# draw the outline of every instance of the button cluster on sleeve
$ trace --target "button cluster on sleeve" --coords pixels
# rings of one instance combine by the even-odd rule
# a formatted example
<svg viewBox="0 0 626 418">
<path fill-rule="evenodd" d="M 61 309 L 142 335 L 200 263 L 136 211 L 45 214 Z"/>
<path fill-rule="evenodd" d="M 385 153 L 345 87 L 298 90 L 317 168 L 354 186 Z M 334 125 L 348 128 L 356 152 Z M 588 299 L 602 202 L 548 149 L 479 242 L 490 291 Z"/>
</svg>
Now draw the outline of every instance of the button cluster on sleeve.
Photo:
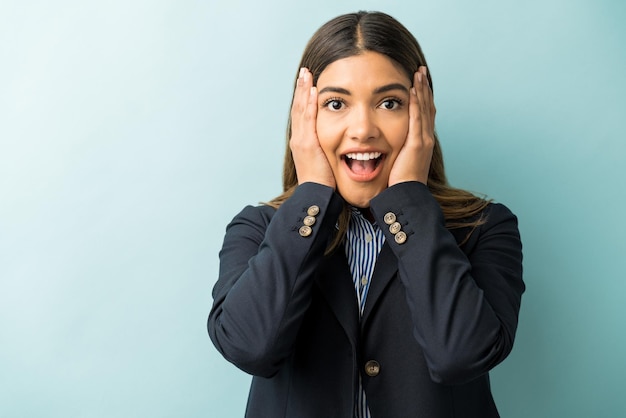
<svg viewBox="0 0 626 418">
<path fill-rule="evenodd" d="M 407 234 L 401 230 L 402 226 L 397 220 L 397 217 L 393 212 L 389 212 L 384 215 L 384 221 L 389 227 L 390 233 L 394 235 L 394 239 L 397 244 L 403 244 L 407 239 Z"/>
<path fill-rule="evenodd" d="M 307 210 L 307 216 L 303 220 L 303 225 L 299 229 L 299 234 L 303 237 L 309 237 L 312 233 L 312 227 L 316 221 L 316 216 L 320 213 L 320 208 L 316 205 L 311 205 Z"/>
</svg>

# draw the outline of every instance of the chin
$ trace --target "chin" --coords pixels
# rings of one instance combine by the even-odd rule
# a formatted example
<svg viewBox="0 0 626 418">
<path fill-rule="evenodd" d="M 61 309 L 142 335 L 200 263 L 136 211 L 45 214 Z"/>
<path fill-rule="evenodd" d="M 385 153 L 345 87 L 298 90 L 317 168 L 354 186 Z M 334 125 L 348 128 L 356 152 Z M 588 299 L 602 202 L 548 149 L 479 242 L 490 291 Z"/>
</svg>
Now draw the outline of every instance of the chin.
<svg viewBox="0 0 626 418">
<path fill-rule="evenodd" d="M 352 206 L 359 208 L 369 208 L 371 200 L 387 188 L 387 180 L 383 181 L 380 177 L 378 181 L 366 182 L 342 181 L 338 181 L 337 190 L 338 192 L 346 202 Z"/>
<path fill-rule="evenodd" d="M 356 208 L 360 208 L 362 209 L 369 208 L 370 205 L 369 200 L 365 201 L 357 201 L 346 199 L 345 199 L 348 204 Z"/>
<path fill-rule="evenodd" d="M 359 208 L 369 208 L 371 200 L 381 192 L 378 192 L 365 195 L 357 195 L 351 194 L 345 195 L 340 193 L 345 201 L 352 206 Z"/>
</svg>

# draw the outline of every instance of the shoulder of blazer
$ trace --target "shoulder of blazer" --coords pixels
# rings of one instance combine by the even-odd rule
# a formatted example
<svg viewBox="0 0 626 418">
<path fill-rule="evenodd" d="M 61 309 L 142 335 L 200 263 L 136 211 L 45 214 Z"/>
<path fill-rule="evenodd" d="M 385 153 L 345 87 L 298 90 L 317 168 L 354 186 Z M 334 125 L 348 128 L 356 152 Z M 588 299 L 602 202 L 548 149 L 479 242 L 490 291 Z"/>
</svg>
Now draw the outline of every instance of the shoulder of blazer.
<svg viewBox="0 0 626 418">
<path fill-rule="evenodd" d="M 252 205 L 245 206 L 232 220 L 227 227 L 227 229 L 234 224 L 243 222 L 259 228 L 263 232 L 267 227 L 276 211 L 276 209 L 270 206 L 263 204 L 254 206 Z"/>
<path fill-rule="evenodd" d="M 495 226 L 503 222 L 511 222 L 514 229 L 517 230 L 517 217 L 504 204 L 498 203 L 490 203 L 480 214 L 466 220 L 473 221 L 483 217 L 485 221 L 482 225 L 474 228 L 470 227 L 455 228 L 449 230 L 456 240 L 462 250 L 467 254 L 471 253 L 474 248 L 483 234 Z M 469 233 L 469 239 L 466 239 Z"/>
</svg>

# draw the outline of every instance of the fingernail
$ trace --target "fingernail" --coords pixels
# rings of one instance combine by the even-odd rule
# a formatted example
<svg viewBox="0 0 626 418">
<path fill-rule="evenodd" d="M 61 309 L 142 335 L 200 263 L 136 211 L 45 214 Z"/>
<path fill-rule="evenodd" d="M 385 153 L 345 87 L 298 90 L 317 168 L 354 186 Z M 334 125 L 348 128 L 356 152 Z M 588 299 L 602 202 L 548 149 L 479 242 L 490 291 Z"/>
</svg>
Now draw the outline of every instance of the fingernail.
<svg viewBox="0 0 626 418">
<path fill-rule="evenodd" d="M 423 73 L 425 77 L 427 74 L 427 67 L 425 66 L 421 67 L 423 68 Z"/>
<path fill-rule="evenodd" d="M 410 91 L 412 95 L 416 95 L 416 91 L 414 87 L 413 86 L 410 90 Z"/>
<path fill-rule="evenodd" d="M 310 96 L 312 96 L 316 93 L 315 92 L 316 87 L 312 86 L 314 87 L 311 87 L 310 92 Z"/>
<path fill-rule="evenodd" d="M 300 68 L 300 69 L 298 78 L 302 78 L 305 72 L 305 68 L 304 67 Z"/>
<path fill-rule="evenodd" d="M 417 75 L 418 81 L 419 82 L 421 83 L 422 81 L 422 73 L 420 72 L 419 71 Z"/>
</svg>

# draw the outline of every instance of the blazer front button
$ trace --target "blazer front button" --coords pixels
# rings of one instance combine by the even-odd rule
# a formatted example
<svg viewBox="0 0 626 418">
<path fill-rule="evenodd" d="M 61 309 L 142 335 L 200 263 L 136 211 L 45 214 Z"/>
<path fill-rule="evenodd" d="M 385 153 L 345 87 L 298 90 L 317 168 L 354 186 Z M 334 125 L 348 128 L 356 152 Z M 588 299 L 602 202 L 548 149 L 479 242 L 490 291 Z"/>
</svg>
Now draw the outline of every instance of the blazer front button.
<svg viewBox="0 0 626 418">
<path fill-rule="evenodd" d="M 378 375 L 380 371 L 380 365 L 377 361 L 373 360 L 371 360 L 365 363 L 365 371 L 368 376 L 373 377 L 374 377 Z"/>
</svg>

